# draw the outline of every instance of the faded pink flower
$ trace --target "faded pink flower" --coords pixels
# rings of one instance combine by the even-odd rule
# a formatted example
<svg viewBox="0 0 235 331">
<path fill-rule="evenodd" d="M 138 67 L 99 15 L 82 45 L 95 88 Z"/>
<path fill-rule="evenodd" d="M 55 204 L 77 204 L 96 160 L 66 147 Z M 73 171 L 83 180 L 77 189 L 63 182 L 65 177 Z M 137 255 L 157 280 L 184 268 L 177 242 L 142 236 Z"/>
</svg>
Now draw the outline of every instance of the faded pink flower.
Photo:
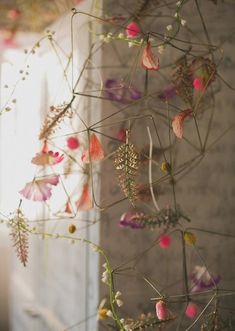
<svg viewBox="0 0 235 331">
<path fill-rule="evenodd" d="M 132 22 L 130 23 L 129 23 L 126 29 L 126 33 L 128 37 L 134 37 L 138 36 L 140 32 L 140 28 L 138 24 L 136 22 Z"/>
<path fill-rule="evenodd" d="M 33 158 L 32 158 L 31 162 L 34 164 L 42 166 L 51 165 L 55 165 L 59 163 L 64 160 L 64 156 L 62 153 L 60 156 L 59 152 L 55 152 L 51 151 L 45 152 L 42 151 L 42 152 L 35 154 L 37 155 Z"/>
<path fill-rule="evenodd" d="M 25 199 L 36 201 L 44 201 L 48 200 L 51 196 L 51 189 L 52 191 L 51 185 L 55 186 L 58 184 L 59 180 L 59 176 L 57 175 L 51 175 L 41 179 L 35 179 L 31 182 L 27 183 L 25 186 L 19 193 L 24 196 Z"/>
<path fill-rule="evenodd" d="M 159 59 L 154 55 L 152 51 L 152 47 L 150 42 L 148 42 L 144 49 L 142 57 L 142 65 L 145 69 L 150 70 L 158 70 L 159 68 Z"/>
<path fill-rule="evenodd" d="M 159 242 L 159 246 L 164 249 L 169 248 L 171 244 L 171 236 L 164 234 L 163 233 L 160 237 Z"/>
<path fill-rule="evenodd" d="M 161 300 L 157 302 L 155 307 L 156 309 L 156 315 L 159 320 L 165 320 L 167 319 L 169 314 L 168 311 L 167 306 L 165 301 Z"/>
<path fill-rule="evenodd" d="M 90 209 L 94 207 L 93 206 L 90 196 L 88 183 L 87 183 L 85 184 L 84 184 L 82 193 L 80 199 L 75 203 L 78 210 L 82 210 L 85 211 Z"/>
<path fill-rule="evenodd" d="M 198 313 L 198 307 L 197 305 L 193 303 L 189 303 L 187 306 L 185 313 L 185 314 L 188 318 L 192 319 L 196 317 Z"/>
<path fill-rule="evenodd" d="M 178 138 L 182 139 L 183 135 L 183 127 L 184 121 L 186 117 L 191 115 L 192 114 L 192 110 L 190 109 L 186 109 L 186 110 L 179 112 L 174 118 L 172 122 L 172 125 L 173 131 Z"/>
<path fill-rule="evenodd" d="M 89 150 L 84 151 L 81 158 L 84 163 L 89 163 L 91 158 L 91 161 L 99 161 L 103 159 L 104 157 L 104 151 L 102 145 L 95 134 L 93 132 L 90 137 L 90 143 Z"/>
</svg>

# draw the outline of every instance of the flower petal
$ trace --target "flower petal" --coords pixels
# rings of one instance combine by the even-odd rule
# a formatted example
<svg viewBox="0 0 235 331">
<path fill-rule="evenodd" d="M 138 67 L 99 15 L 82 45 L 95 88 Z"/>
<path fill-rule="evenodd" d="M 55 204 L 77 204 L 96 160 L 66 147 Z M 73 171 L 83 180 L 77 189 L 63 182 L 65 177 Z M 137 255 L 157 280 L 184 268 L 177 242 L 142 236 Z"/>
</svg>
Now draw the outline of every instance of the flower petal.
<svg viewBox="0 0 235 331">
<path fill-rule="evenodd" d="M 161 320 L 165 320 L 167 319 L 169 314 L 168 311 L 167 306 L 165 302 L 166 301 L 161 300 L 157 302 L 155 307 L 156 309 L 156 314 L 158 319 Z"/>
<path fill-rule="evenodd" d="M 182 139 L 183 135 L 183 124 L 186 117 L 191 115 L 192 114 L 192 110 L 191 109 L 187 109 L 187 110 L 179 112 L 174 118 L 172 122 L 172 125 L 173 131 L 178 138 Z"/>
<path fill-rule="evenodd" d="M 144 49 L 142 57 L 142 65 L 145 69 L 150 70 L 159 70 L 159 59 L 154 55 L 152 51 L 152 47 L 150 42 L 148 42 Z"/>
<path fill-rule="evenodd" d="M 93 206 L 90 196 L 89 191 L 89 187 L 87 182 L 85 185 L 84 183 L 82 194 L 79 200 L 75 203 L 78 209 L 81 210 L 85 211 L 91 209 Z"/>
<path fill-rule="evenodd" d="M 130 23 L 129 23 L 126 29 L 126 33 L 128 37 L 134 37 L 138 36 L 140 32 L 140 28 L 138 24 L 136 22 L 132 22 Z"/>
<path fill-rule="evenodd" d="M 64 160 L 64 156 L 62 153 L 60 156 L 58 152 L 48 151 L 49 152 L 45 152 L 37 153 L 35 157 L 33 159 L 32 157 L 31 163 L 42 166 L 51 165 L 55 165 L 59 163 Z"/>
<path fill-rule="evenodd" d="M 84 152 L 81 158 L 84 163 L 89 163 L 91 158 L 91 161 L 99 161 L 103 159 L 104 157 L 104 151 L 102 146 L 96 135 L 93 133 L 90 137 L 90 142 L 89 151 L 87 150 Z"/>
</svg>

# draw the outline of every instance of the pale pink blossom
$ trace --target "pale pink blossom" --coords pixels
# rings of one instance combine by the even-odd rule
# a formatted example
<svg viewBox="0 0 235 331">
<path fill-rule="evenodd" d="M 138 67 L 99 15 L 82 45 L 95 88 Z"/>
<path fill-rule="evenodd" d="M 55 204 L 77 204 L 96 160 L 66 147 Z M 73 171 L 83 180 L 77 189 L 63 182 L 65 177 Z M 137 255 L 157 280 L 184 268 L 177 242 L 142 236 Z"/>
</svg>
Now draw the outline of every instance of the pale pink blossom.
<svg viewBox="0 0 235 331">
<path fill-rule="evenodd" d="M 83 187 L 82 193 L 80 199 L 75 203 L 78 210 L 82 210 L 85 211 L 91 209 L 93 206 L 90 196 L 89 188 L 88 183 L 85 183 Z"/>
<path fill-rule="evenodd" d="M 37 155 L 33 158 L 32 158 L 31 162 L 34 164 L 42 166 L 51 165 L 55 165 L 59 163 L 64 160 L 64 156 L 62 153 L 60 156 L 59 152 L 55 152 L 51 151 L 46 152 L 42 151 L 42 152 L 35 154 Z"/>
<path fill-rule="evenodd" d="M 25 186 L 19 193 L 24 196 L 25 199 L 36 201 L 44 201 L 48 200 L 51 196 L 51 192 L 52 188 L 51 186 L 55 186 L 58 184 L 59 180 L 59 176 L 57 175 L 51 175 L 45 177 L 41 179 L 35 179 L 31 182 L 27 183 Z"/>
</svg>

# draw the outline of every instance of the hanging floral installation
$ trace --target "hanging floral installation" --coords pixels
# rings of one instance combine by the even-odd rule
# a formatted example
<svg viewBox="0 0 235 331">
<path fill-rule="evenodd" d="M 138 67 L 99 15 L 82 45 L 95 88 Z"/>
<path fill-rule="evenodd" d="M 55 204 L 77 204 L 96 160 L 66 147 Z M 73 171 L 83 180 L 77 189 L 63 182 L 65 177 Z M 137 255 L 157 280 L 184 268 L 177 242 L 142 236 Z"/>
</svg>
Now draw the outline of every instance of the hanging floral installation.
<svg viewBox="0 0 235 331">
<path fill-rule="evenodd" d="M 28 261 L 30 254 L 29 237 L 34 236 L 85 243 L 99 255 L 103 264 L 101 277 L 102 291 L 108 297 L 99 304 L 96 314 L 102 330 L 193 330 L 210 331 L 235 330 L 235 289 L 223 288 L 224 270 L 213 269 L 213 265 L 207 259 L 207 247 L 202 250 L 202 237 L 207 236 L 209 242 L 217 236 L 222 242 L 228 238 L 234 242 L 235 233 L 219 232 L 211 219 L 199 226 L 193 213 L 189 213 L 189 198 L 181 198 L 182 181 L 192 173 L 203 172 L 204 157 L 210 158 L 210 153 L 235 126 L 225 126 L 218 133 L 216 118 L 218 112 L 226 112 L 216 106 L 217 94 L 222 90 L 235 91 L 222 75 L 220 68 L 224 60 L 223 44 L 211 40 L 213 29 L 207 21 L 204 11 L 207 6 L 216 11 L 218 7 L 235 10 L 234 3 L 210 0 L 182 0 L 178 1 L 136 0 L 132 4 L 122 1 L 113 2 L 119 13 L 104 0 L 103 12 L 96 3 L 92 12 L 79 11 L 79 6 L 72 9 L 71 18 L 86 16 L 89 21 L 87 25 L 93 41 L 87 57 L 77 77 L 73 73 L 70 99 L 62 104 L 51 105 L 44 119 L 39 136 L 41 148 L 32 155 L 31 164 L 37 174 L 19 190 L 19 206 L 9 215 L 2 215 L 2 222 L 9 224 L 11 239 L 17 255 L 23 266 L 30 268 Z M 100 227 L 105 226 L 103 211 L 112 213 L 115 207 L 119 214 L 118 218 L 114 215 L 109 220 L 120 238 L 122 247 L 114 245 L 116 238 L 109 238 L 110 249 L 103 249 L 102 245 L 79 236 L 80 213 L 98 210 Z M 54 221 L 67 222 L 66 233 L 47 232 L 36 226 L 32 227 L 31 222 L 23 210 L 28 199 L 49 211 L 43 222 Z M 110 110 L 95 121 L 92 116 L 87 120 L 79 114 L 79 98 L 98 101 L 100 106 Z M 97 168 L 105 172 L 103 179 L 109 181 L 110 192 L 99 199 L 97 192 Z M 63 192 L 59 210 L 50 210 L 51 199 L 60 188 Z M 91 66 L 99 75 L 99 82 L 87 79 L 87 71 Z M 16 8 L 8 14 L 10 20 L 17 21 L 24 13 Z M 103 51 L 103 68 L 95 68 L 95 55 Z M 79 174 L 80 181 L 70 190 L 67 186 L 68 179 Z M 173 255 L 179 270 L 171 270 L 167 255 Z M 125 293 L 136 281 L 137 289 L 134 297 L 130 298 Z M 39 43 L 48 41 L 53 44 L 54 36 L 49 30 Z M 73 66 L 73 45 L 64 74 Z M 41 45 L 37 43 L 30 51 L 26 51 L 26 58 L 33 55 Z M 0 112 L 5 116 L 11 110 L 7 104 Z M 132 256 L 124 246 L 124 239 L 129 248 L 133 245 Z M 82 78 L 87 81 L 82 91 L 79 84 Z M 122 261 L 112 257 L 119 254 L 119 248 L 122 253 Z M 154 240 L 143 240 L 144 236 L 154 236 Z M 95 114 L 96 110 L 87 108 L 88 114 Z M 170 273 L 174 282 L 170 283 L 166 273 Z M 201 207 L 195 200 L 194 212 Z M 78 122 L 82 130 L 75 129 Z M 88 219 L 86 226 L 92 226 Z M 226 303 L 226 298 L 234 298 Z M 120 282 L 121 275 L 125 281 Z M 140 283 L 145 285 L 139 289 Z"/>
</svg>

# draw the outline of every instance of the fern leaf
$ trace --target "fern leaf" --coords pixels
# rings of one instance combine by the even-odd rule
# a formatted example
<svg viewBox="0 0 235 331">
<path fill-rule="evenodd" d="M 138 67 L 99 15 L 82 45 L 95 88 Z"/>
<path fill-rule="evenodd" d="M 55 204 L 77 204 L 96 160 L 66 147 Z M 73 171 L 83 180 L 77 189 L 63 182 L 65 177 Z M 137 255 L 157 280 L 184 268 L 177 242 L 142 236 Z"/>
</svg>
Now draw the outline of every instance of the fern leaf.
<svg viewBox="0 0 235 331">
<path fill-rule="evenodd" d="M 18 209 L 13 219 L 10 220 L 9 224 L 11 229 L 10 234 L 11 238 L 13 242 L 13 246 L 15 247 L 17 256 L 23 265 L 26 267 L 27 262 L 28 258 L 28 246 L 29 248 L 28 241 L 28 227 L 23 215 L 21 211 Z"/>
<path fill-rule="evenodd" d="M 133 205 L 136 200 L 138 195 L 138 191 L 137 186 L 135 182 L 135 178 L 139 167 L 139 154 L 137 153 L 133 144 L 127 141 L 127 142 L 119 147 L 116 151 L 114 161 L 114 165 L 117 171 L 120 186 L 123 192 Z"/>
<path fill-rule="evenodd" d="M 70 116 L 71 118 L 71 106 L 73 101 L 75 97 L 73 97 L 69 104 L 57 107 L 52 106 L 44 122 L 43 127 L 39 136 L 40 141 L 41 140 L 44 139 L 48 139 L 50 135 L 54 132 L 59 123 L 63 120 L 65 116 Z"/>
</svg>

